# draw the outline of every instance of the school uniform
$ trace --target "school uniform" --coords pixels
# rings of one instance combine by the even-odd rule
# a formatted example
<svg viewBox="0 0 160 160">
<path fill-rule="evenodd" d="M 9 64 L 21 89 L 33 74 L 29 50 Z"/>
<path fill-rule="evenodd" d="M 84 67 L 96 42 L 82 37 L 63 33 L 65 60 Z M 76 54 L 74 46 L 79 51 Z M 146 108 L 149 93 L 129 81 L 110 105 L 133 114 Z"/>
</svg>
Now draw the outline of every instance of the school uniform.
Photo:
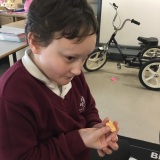
<svg viewBox="0 0 160 160">
<path fill-rule="evenodd" d="M 87 128 L 101 122 L 95 102 L 91 94 L 88 86 L 85 80 L 83 73 L 73 78 L 70 83 L 64 85 L 60 90 L 55 83 L 49 80 L 37 67 L 32 61 L 29 56 L 31 50 L 26 50 L 25 56 L 5 72 L 0 79 L 0 152 L 0 159 L 5 160 L 78 160 L 89 160 L 90 150 L 84 144 L 79 134 L 78 130 L 82 128 Z"/>
</svg>

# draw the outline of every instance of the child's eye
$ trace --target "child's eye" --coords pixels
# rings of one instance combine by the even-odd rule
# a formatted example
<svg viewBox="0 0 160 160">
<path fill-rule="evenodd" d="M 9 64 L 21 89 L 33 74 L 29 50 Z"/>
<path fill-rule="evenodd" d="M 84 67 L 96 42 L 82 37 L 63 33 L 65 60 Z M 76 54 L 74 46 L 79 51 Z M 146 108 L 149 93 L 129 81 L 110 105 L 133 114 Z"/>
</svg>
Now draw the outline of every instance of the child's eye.
<svg viewBox="0 0 160 160">
<path fill-rule="evenodd" d="M 70 62 L 71 61 L 75 60 L 75 57 L 69 56 L 65 58 L 67 58 Z"/>
</svg>

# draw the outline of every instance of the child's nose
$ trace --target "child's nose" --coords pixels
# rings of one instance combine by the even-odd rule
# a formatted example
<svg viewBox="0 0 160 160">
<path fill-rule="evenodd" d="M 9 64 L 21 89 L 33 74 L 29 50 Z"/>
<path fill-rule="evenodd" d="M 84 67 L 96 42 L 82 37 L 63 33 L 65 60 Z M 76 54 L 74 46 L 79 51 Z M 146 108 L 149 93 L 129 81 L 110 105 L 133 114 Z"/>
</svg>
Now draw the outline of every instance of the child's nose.
<svg viewBox="0 0 160 160">
<path fill-rule="evenodd" d="M 82 68 L 83 64 L 84 63 L 77 63 L 77 64 L 73 66 L 72 71 L 71 69 L 72 74 L 76 75 L 80 75 L 81 73 Z"/>
<path fill-rule="evenodd" d="M 72 71 L 72 75 L 73 74 L 77 76 L 80 75 L 81 71 L 81 68 L 76 68 L 72 69 L 71 73 Z"/>
</svg>

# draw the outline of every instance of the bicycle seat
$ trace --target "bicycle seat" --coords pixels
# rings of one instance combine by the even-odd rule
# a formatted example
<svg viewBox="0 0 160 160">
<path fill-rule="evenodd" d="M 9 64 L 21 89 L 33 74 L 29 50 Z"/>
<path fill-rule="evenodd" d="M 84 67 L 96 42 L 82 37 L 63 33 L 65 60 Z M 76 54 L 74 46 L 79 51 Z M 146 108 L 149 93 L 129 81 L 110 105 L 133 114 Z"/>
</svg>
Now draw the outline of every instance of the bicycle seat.
<svg viewBox="0 0 160 160">
<path fill-rule="evenodd" d="M 147 38 L 143 37 L 138 37 L 137 40 L 138 40 L 144 44 L 147 45 L 158 45 L 158 39 L 154 37 Z"/>
</svg>

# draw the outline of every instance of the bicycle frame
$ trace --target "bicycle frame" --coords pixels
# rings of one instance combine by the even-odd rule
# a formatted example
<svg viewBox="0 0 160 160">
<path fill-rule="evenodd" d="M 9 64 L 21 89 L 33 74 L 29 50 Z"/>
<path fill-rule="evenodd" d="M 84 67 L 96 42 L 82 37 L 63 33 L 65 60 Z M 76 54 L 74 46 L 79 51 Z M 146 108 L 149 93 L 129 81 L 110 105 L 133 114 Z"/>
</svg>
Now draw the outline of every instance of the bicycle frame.
<svg viewBox="0 0 160 160">
<path fill-rule="evenodd" d="M 116 45 L 115 46 L 118 50 L 120 54 L 121 55 L 124 62 L 123 66 L 124 64 L 127 67 L 139 67 L 144 63 L 142 62 L 146 62 L 146 60 L 144 60 L 149 58 L 144 58 L 142 59 L 141 55 L 141 51 L 136 55 L 125 55 L 122 50 L 115 37 L 116 37 L 118 31 L 120 31 L 125 26 L 126 22 L 130 21 L 130 22 L 135 24 L 137 25 L 141 24 L 139 22 L 133 19 L 128 19 L 124 20 L 121 26 L 117 27 L 115 24 L 116 19 L 118 15 L 118 10 L 117 12 L 118 6 L 117 7 L 115 3 L 114 3 L 110 5 L 112 5 L 112 6 L 116 11 L 115 15 L 113 19 L 112 24 L 114 28 L 115 31 L 114 32 L 111 36 L 108 42 L 103 47 L 99 47 L 100 50 L 105 50 L 103 51 L 107 53 L 107 55 L 109 54 L 108 50 L 110 45 L 112 44 Z"/>
<path fill-rule="evenodd" d="M 114 44 L 121 56 L 123 60 L 123 63 L 119 63 L 118 61 L 117 67 L 120 69 L 123 64 L 126 67 L 132 67 L 139 68 L 146 62 L 154 58 L 160 58 L 160 46 L 158 46 L 158 39 L 154 37 L 147 38 L 143 37 L 138 37 L 138 39 L 141 43 L 140 47 L 140 51 L 135 55 L 136 54 L 132 55 L 126 54 L 123 53 L 121 45 L 119 45 L 116 39 L 116 36 L 119 30 L 120 31 L 125 26 L 126 22 L 130 21 L 130 22 L 135 24 L 137 25 L 141 24 L 139 22 L 133 19 L 125 19 L 122 24 L 123 25 L 116 26 L 115 23 L 116 19 L 118 15 L 118 10 L 117 12 L 118 5 L 117 7 L 115 3 L 114 3 L 110 5 L 116 10 L 115 15 L 112 21 L 112 24 L 114 28 L 114 31 L 109 40 L 105 45 L 101 46 L 100 46 L 93 51 L 86 60 L 84 64 L 84 68 L 88 71 L 95 71 L 101 68 L 106 63 L 108 58 L 109 58 L 110 53 L 109 52 L 109 47 L 114 45 L 111 44 Z M 91 68 L 90 66 L 91 63 Z"/>
<path fill-rule="evenodd" d="M 109 41 L 104 45 L 94 49 L 94 50 L 87 58 L 83 66 L 85 70 L 90 72 L 98 70 L 104 66 L 109 58 L 110 53 L 109 48 L 110 47 L 114 44 L 115 48 L 117 48 L 122 58 L 123 62 L 124 63 L 119 63 L 119 61 L 118 60 L 117 66 L 120 70 L 122 65 L 126 67 L 134 68 L 138 68 L 140 69 L 138 77 L 142 85 L 147 88 L 153 90 L 160 90 L 160 46 L 158 46 L 158 39 L 155 37 L 145 38 L 147 37 L 137 37 L 140 42 L 140 51 L 135 55 L 124 54 L 123 50 L 121 45 L 119 45 L 116 39 L 117 32 L 121 30 L 124 26 L 127 21 L 131 21 L 131 23 L 134 23 L 138 25 L 140 24 L 139 22 L 134 20 L 135 19 L 128 19 L 124 20 L 122 24 L 118 28 L 114 23 L 118 15 L 117 10 L 118 6 L 115 5 L 117 4 L 112 4 L 112 5 L 116 11 L 116 13 L 113 19 L 112 24 L 114 28 L 114 32 L 113 33 L 109 39 Z"/>
<path fill-rule="evenodd" d="M 115 46 L 118 50 L 123 60 L 126 67 L 132 66 L 133 67 L 139 67 L 144 63 L 142 62 L 146 62 L 145 59 L 149 59 L 147 58 L 144 59 L 144 56 L 143 59 L 142 59 L 141 55 L 141 51 L 136 55 L 128 55 L 124 54 L 122 50 L 120 45 L 118 43 L 115 37 L 116 35 L 116 33 L 114 32 L 111 37 L 107 44 L 105 45 L 108 46 L 104 48 L 106 48 L 106 52 L 108 56 L 109 55 L 109 51 L 108 50 L 111 45 L 112 44 L 116 45 Z"/>
</svg>

